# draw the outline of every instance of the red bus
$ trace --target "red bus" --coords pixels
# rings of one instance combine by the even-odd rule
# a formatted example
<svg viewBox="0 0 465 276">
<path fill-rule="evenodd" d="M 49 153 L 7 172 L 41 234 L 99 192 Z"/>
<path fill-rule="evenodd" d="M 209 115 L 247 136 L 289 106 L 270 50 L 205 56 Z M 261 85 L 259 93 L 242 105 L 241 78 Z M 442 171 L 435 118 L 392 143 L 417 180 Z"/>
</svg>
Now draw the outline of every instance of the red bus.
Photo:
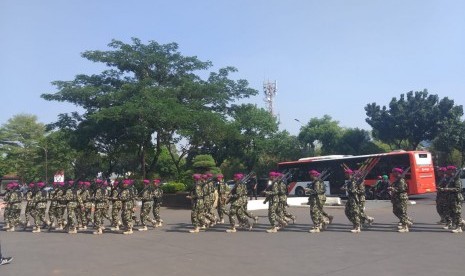
<svg viewBox="0 0 465 276">
<path fill-rule="evenodd" d="M 379 161 L 368 174 L 364 181 L 367 189 L 376 183 L 378 176 L 384 175 L 388 175 L 392 182 L 391 170 L 395 167 L 399 167 L 405 169 L 410 167 L 410 172 L 406 174 L 405 178 L 408 184 L 408 194 L 412 195 L 428 193 L 436 191 L 435 176 L 431 153 L 426 151 L 395 151 L 387 153 L 354 156 L 348 155 L 334 155 L 314 157 L 302 158 L 296 161 L 288 162 L 282 162 L 278 164 L 278 171 L 285 172 L 290 170 L 294 171 L 287 187 L 290 195 L 305 196 L 304 189 L 310 181 L 308 171 L 314 169 L 320 171 L 327 169 L 332 173 L 325 181 L 327 195 L 334 195 L 341 196 L 345 193 L 340 189 L 345 182 L 343 164 L 354 170 L 358 169 L 364 161 L 370 158 L 379 158 Z"/>
</svg>

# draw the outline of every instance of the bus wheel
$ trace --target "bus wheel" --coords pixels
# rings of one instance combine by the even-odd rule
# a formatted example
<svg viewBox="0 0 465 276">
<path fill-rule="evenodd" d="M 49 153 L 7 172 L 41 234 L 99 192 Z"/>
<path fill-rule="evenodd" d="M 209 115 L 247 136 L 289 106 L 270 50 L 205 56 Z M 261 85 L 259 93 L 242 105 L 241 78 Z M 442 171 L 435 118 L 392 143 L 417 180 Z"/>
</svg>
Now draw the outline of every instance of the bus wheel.
<svg viewBox="0 0 465 276">
<path fill-rule="evenodd" d="M 303 197 L 301 196 L 305 196 L 305 192 L 303 188 L 301 187 L 297 187 L 295 191 L 295 195 L 298 196 Z"/>
</svg>

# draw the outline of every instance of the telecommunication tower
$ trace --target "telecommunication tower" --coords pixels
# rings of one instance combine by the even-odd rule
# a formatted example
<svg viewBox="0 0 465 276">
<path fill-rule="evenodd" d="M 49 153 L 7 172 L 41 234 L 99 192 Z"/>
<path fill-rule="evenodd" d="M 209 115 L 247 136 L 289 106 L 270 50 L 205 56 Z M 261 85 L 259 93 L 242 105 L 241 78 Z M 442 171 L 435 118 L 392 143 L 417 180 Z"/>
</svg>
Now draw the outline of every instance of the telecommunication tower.
<svg viewBox="0 0 465 276">
<path fill-rule="evenodd" d="M 264 100 L 267 106 L 268 111 L 274 116 L 275 116 L 274 110 L 274 106 L 273 104 L 274 98 L 277 94 L 277 83 L 276 81 L 272 82 L 268 81 L 263 83 L 263 88 L 265 96 Z"/>
</svg>

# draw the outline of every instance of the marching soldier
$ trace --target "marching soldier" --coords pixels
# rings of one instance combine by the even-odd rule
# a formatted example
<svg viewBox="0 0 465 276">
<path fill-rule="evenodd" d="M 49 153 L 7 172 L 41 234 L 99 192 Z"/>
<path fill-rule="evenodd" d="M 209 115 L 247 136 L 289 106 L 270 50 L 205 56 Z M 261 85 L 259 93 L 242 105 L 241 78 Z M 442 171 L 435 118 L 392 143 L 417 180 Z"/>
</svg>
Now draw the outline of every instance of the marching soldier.
<svg viewBox="0 0 465 276">
<path fill-rule="evenodd" d="M 360 211 L 360 207 L 358 197 L 359 192 L 358 190 L 358 186 L 353 176 L 354 172 L 349 169 L 345 169 L 345 175 L 347 180 L 341 189 L 346 191 L 348 196 L 347 201 L 345 207 L 345 214 L 349 220 L 353 225 L 353 229 L 349 230 L 353 233 L 360 233 L 361 231 Z"/>
<path fill-rule="evenodd" d="M 38 183 L 37 183 L 35 188 L 36 190 L 33 197 L 34 211 L 34 219 L 35 229 L 31 232 L 36 233 L 42 232 L 41 231 L 41 227 L 49 226 L 50 222 L 46 220 L 46 210 L 48 197 L 48 193 L 45 189 L 44 191 L 45 183 L 41 182 Z"/>
<path fill-rule="evenodd" d="M 246 227 L 250 230 L 252 229 L 252 225 L 247 218 L 245 214 L 245 207 L 243 206 L 247 204 L 247 188 L 242 181 L 243 175 L 239 173 L 234 175 L 234 179 L 236 183 L 234 188 L 230 192 L 229 196 L 231 203 L 229 215 L 230 224 L 232 229 L 227 229 L 226 232 L 233 233 L 237 231 L 235 227 L 236 223 L 236 216 L 239 222 L 239 225 Z"/>
<path fill-rule="evenodd" d="M 106 210 L 107 198 L 107 192 L 106 187 L 104 187 L 102 182 L 97 182 L 96 180 L 96 187 L 95 191 L 93 195 L 93 200 L 95 205 L 94 216 L 95 231 L 92 233 L 98 235 L 103 234 L 104 225 L 103 221 L 105 214 Z"/>
<path fill-rule="evenodd" d="M 271 233 L 276 233 L 278 230 L 280 225 L 284 222 L 278 217 L 279 199 L 279 188 L 277 183 L 275 180 L 277 176 L 278 176 L 276 172 L 269 172 L 269 181 L 270 185 L 266 188 L 265 195 L 266 197 L 263 203 L 266 204 L 268 201 L 268 217 L 271 227 L 271 228 L 266 230 L 266 232 Z"/>
<path fill-rule="evenodd" d="M 24 226 L 23 230 L 26 230 L 29 225 L 29 219 L 32 218 L 33 220 L 34 216 L 33 217 L 34 210 L 34 206 L 33 199 L 35 187 L 35 183 L 31 183 L 28 185 L 28 189 L 25 195 L 26 202 L 25 215 L 25 219 Z"/>
<path fill-rule="evenodd" d="M 153 223 L 155 227 L 161 227 L 163 223 L 163 220 L 161 219 L 160 212 L 160 208 L 162 203 L 163 195 L 163 191 L 160 186 L 160 180 L 158 179 L 154 179 L 153 182 L 154 187 L 153 192 L 153 215 L 154 219 L 152 221 L 152 225 Z"/>
<path fill-rule="evenodd" d="M 445 167 L 440 167 L 438 170 L 438 180 L 436 184 L 436 191 L 437 189 L 436 198 L 436 210 L 440 217 L 440 220 L 436 223 L 439 224 L 445 224 L 447 230 L 452 223 L 449 214 L 447 211 L 447 206 L 448 202 L 447 197 L 447 193 L 442 189 L 447 187 L 447 180 L 448 180 L 446 172 L 447 172 L 447 168 Z"/>
<path fill-rule="evenodd" d="M 204 201 L 204 206 L 205 210 L 204 211 L 205 217 L 208 221 L 208 225 L 204 225 L 207 227 L 216 225 L 217 219 L 213 212 L 214 196 L 214 185 L 211 178 L 212 174 L 208 173 L 202 175 L 202 185 Z"/>
<path fill-rule="evenodd" d="M 399 218 L 400 222 L 400 226 L 399 227 L 398 232 L 404 233 L 409 232 L 409 228 L 412 224 L 407 215 L 407 211 L 408 195 L 407 196 L 408 187 L 406 182 L 403 176 L 403 170 L 400 168 L 393 168 L 392 172 L 395 178 L 394 182 L 391 185 L 388 189 L 390 190 L 391 194 L 391 201 L 393 205 L 393 212 L 395 216 Z"/>
<path fill-rule="evenodd" d="M 311 182 L 310 186 L 305 190 L 309 195 L 308 202 L 310 206 L 310 214 L 314 227 L 308 231 L 311 233 L 319 233 L 324 227 L 325 222 L 323 218 L 323 215 L 321 211 L 322 205 L 323 204 L 319 203 L 321 195 L 324 195 L 325 189 L 323 181 L 319 180 L 318 177 L 320 175 L 319 171 L 314 170 L 309 171 Z"/>
<path fill-rule="evenodd" d="M 133 213 L 135 205 L 134 202 L 134 195 L 130 186 L 132 185 L 133 181 L 128 179 L 124 180 L 123 181 L 123 186 L 119 196 L 118 196 L 122 203 L 122 222 L 125 229 L 126 230 L 122 233 L 126 235 L 133 234 L 133 230 L 132 230 L 134 222 L 133 221 Z"/>
<path fill-rule="evenodd" d="M 186 197 L 192 200 L 191 222 L 195 228 L 188 231 L 191 233 L 198 233 L 201 225 L 206 225 L 206 220 L 204 214 L 204 201 L 203 190 L 201 182 L 201 174 L 194 174 L 193 177 L 195 185 L 190 194 Z"/>
<path fill-rule="evenodd" d="M 92 206 L 93 206 L 89 189 L 90 189 L 91 183 L 86 181 L 87 182 L 84 182 L 79 195 L 78 196 L 78 202 L 80 206 L 81 211 L 80 212 L 80 216 L 81 226 L 80 230 L 86 230 L 88 225 L 88 224 L 92 222 Z"/>
<path fill-rule="evenodd" d="M 12 183 L 8 183 L 10 184 L 7 184 L 6 189 L 5 196 L 4 194 L 3 201 L 5 202 L 4 213 L 4 220 L 5 224 L 3 227 L 3 229 L 8 229 L 11 227 L 9 223 L 9 211 L 10 211 L 8 202 L 12 193 Z"/>
<path fill-rule="evenodd" d="M 119 198 L 119 194 L 121 190 L 119 181 L 115 180 L 113 183 L 110 199 L 112 203 L 111 218 L 111 224 L 112 230 L 117 231 L 119 230 L 119 226 L 121 225 L 120 217 L 120 213 L 122 209 L 122 202 Z"/>
<path fill-rule="evenodd" d="M 217 181 L 217 190 L 218 196 L 217 211 L 219 219 L 219 223 L 224 223 L 224 215 L 227 214 L 226 210 L 226 206 L 227 194 L 229 190 L 229 188 L 225 182 L 223 180 L 223 176 L 222 174 L 218 174 L 216 175 Z"/>
<path fill-rule="evenodd" d="M 150 180 L 146 179 L 144 181 L 143 179 L 144 188 L 141 192 L 141 194 L 140 198 L 142 202 L 142 204 L 140 214 L 140 220 L 142 227 L 137 230 L 142 231 L 146 231 L 148 230 L 147 225 L 146 227 L 147 222 L 153 222 L 150 218 L 150 211 L 152 210 L 153 204 L 153 188 L 150 184 Z"/>
<path fill-rule="evenodd" d="M 15 232 L 15 226 L 19 224 L 20 220 L 22 197 L 21 193 L 19 190 L 19 183 L 12 182 L 7 185 L 9 195 L 4 198 L 5 202 L 7 203 L 7 207 L 5 209 L 6 225 L 10 227 L 5 231 L 11 232 Z"/>
<path fill-rule="evenodd" d="M 278 181 L 279 197 L 279 201 L 278 214 L 286 223 L 281 226 L 286 226 L 288 221 L 292 220 L 294 224 L 296 220 L 296 216 L 288 212 L 287 207 L 288 207 L 287 200 L 287 193 L 288 193 L 286 184 L 282 179 Z M 280 174 L 279 172 L 279 176 L 282 176 L 281 172 Z"/>
<path fill-rule="evenodd" d="M 50 222 L 51 223 L 49 229 L 48 227 L 48 231 L 51 231 L 52 227 L 58 227 L 59 222 L 58 222 L 61 218 L 60 216 L 59 218 L 58 208 L 58 204 L 57 195 L 60 186 L 58 182 L 53 182 L 53 189 L 49 194 L 50 204 L 48 214 L 49 214 Z"/>
<path fill-rule="evenodd" d="M 76 234 L 77 232 L 77 224 L 76 209 L 78 204 L 77 199 L 76 191 L 74 187 L 74 181 L 68 181 L 68 184 L 65 190 L 63 195 L 63 199 L 66 203 L 67 219 L 67 223 L 66 228 L 69 234 Z"/>
<path fill-rule="evenodd" d="M 441 190 L 447 193 L 448 201 L 448 209 L 452 223 L 452 228 L 451 233 L 463 233 L 462 227 L 464 227 L 464 223 L 461 216 L 461 210 L 463 201 L 462 188 L 461 181 L 459 177 L 461 172 L 454 166 L 447 166 L 447 172 L 448 182 L 446 188 L 442 188 Z"/>
</svg>

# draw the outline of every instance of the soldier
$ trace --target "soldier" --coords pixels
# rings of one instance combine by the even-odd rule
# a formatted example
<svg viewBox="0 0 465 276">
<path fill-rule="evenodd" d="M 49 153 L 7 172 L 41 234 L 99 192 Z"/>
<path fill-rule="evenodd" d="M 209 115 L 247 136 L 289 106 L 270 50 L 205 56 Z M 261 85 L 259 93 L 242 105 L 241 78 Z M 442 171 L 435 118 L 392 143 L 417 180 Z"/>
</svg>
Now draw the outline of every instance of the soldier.
<svg viewBox="0 0 465 276">
<path fill-rule="evenodd" d="M 49 228 L 48 227 L 48 231 L 51 231 L 52 227 L 57 227 L 59 223 L 58 222 L 59 219 L 58 214 L 58 207 L 57 192 L 59 191 L 59 187 L 60 187 L 58 182 L 53 182 L 53 188 L 51 192 L 49 194 L 50 203 L 49 210 L 48 212 L 51 224 Z"/>
<path fill-rule="evenodd" d="M 34 213 L 34 219 L 35 229 L 31 232 L 36 233 L 42 232 L 41 231 L 41 227 L 45 227 L 50 225 L 50 222 L 46 220 L 46 211 L 48 196 L 48 194 L 46 190 L 44 190 L 45 186 L 45 182 L 38 182 L 35 188 L 36 190 L 33 197 L 34 210 L 33 215 Z"/>
<path fill-rule="evenodd" d="M 359 206 L 361 224 L 365 225 L 366 226 L 371 226 L 374 220 L 374 218 L 369 216 L 365 213 L 366 193 L 364 179 L 358 179 L 356 180 L 357 190 L 357 194 Z"/>
<path fill-rule="evenodd" d="M 64 199 L 64 195 L 66 188 L 65 183 L 63 182 L 59 182 L 58 185 L 59 186 L 57 191 L 55 195 L 53 196 L 56 198 L 57 204 L 56 210 L 57 214 L 56 213 L 57 225 L 56 230 L 63 230 L 64 227 L 67 222 L 65 219 L 64 215 L 66 208 L 67 201 Z"/>
<path fill-rule="evenodd" d="M 93 204 L 92 203 L 90 190 L 91 184 L 91 183 L 87 181 L 85 182 L 84 182 L 82 186 L 81 191 L 78 195 L 78 203 L 80 211 L 80 215 L 81 227 L 79 230 L 86 230 L 88 225 L 88 224 L 92 222 L 92 208 Z"/>
<path fill-rule="evenodd" d="M 345 169 L 345 176 L 347 180 L 341 189 L 346 191 L 348 196 L 347 201 L 345 207 L 345 213 L 350 222 L 353 224 L 353 229 L 349 230 L 353 233 L 360 233 L 361 231 L 360 210 L 360 206 L 358 198 L 359 191 L 358 190 L 358 186 L 353 176 L 354 172 L 349 169 Z"/>
<path fill-rule="evenodd" d="M 113 183 L 110 199 L 112 203 L 111 220 L 111 224 L 112 230 L 117 231 L 119 230 L 119 226 L 121 225 L 120 217 L 120 213 L 122 209 L 122 202 L 119 198 L 119 194 L 121 190 L 120 187 L 119 181 L 115 180 Z"/>
<path fill-rule="evenodd" d="M 309 186 L 305 191 L 309 194 L 308 202 L 310 206 L 310 214 L 314 227 L 308 231 L 311 233 L 319 233 L 324 227 L 325 222 L 323 216 L 321 212 L 322 208 L 322 204 L 320 202 L 320 196 L 325 194 L 325 187 L 323 181 L 319 180 L 320 173 L 315 170 L 308 171 L 312 182 Z"/>
<path fill-rule="evenodd" d="M 66 202 L 67 222 L 66 228 L 69 234 L 76 234 L 77 232 L 77 224 L 76 209 L 78 205 L 76 191 L 74 185 L 74 181 L 70 180 L 67 185 L 64 192 L 63 197 L 64 202 Z"/>
<path fill-rule="evenodd" d="M 208 220 L 208 224 L 204 226 L 207 227 L 216 225 L 217 219 L 213 212 L 214 196 L 214 186 L 213 182 L 211 178 L 212 174 L 208 173 L 202 175 L 202 185 L 204 200 L 204 205 L 205 211 L 204 209 L 205 218 Z"/>
<path fill-rule="evenodd" d="M 279 200 L 279 188 L 277 183 L 275 180 L 278 175 L 277 173 L 273 171 L 269 173 L 269 185 L 264 193 L 266 197 L 263 203 L 266 204 L 268 201 L 268 217 L 271 227 L 271 228 L 266 230 L 266 232 L 271 233 L 275 233 L 279 230 L 279 225 L 284 222 L 278 216 Z"/>
<path fill-rule="evenodd" d="M 10 232 L 14 232 L 16 225 L 18 225 L 20 221 L 21 206 L 22 200 L 22 195 L 19 189 L 19 184 L 14 182 L 7 184 L 7 188 L 9 191 L 8 197 L 4 198 L 7 204 L 6 210 L 8 210 L 6 217 L 6 223 L 9 227 L 6 231 Z"/>
<path fill-rule="evenodd" d="M 288 192 L 286 183 L 281 179 L 278 182 L 279 195 L 279 199 L 278 216 L 280 216 L 286 223 L 281 226 L 286 226 L 288 221 L 292 220 L 294 224 L 296 220 L 296 216 L 290 213 L 289 213 L 287 209 L 288 205 L 287 200 L 287 194 Z M 282 174 L 280 172 L 278 177 L 282 178 Z"/>
<path fill-rule="evenodd" d="M 31 183 L 28 185 L 28 189 L 25 195 L 26 202 L 25 215 L 25 219 L 24 226 L 23 230 L 26 230 L 29 225 L 29 219 L 32 218 L 33 220 L 34 206 L 33 199 L 35 187 L 35 183 Z"/>
<path fill-rule="evenodd" d="M 127 179 L 123 180 L 123 184 L 122 189 L 118 197 L 122 204 L 122 222 L 125 229 L 122 233 L 126 235 L 133 234 L 133 230 L 132 230 L 134 222 L 133 219 L 133 214 L 135 206 L 134 202 L 135 196 L 131 187 L 132 183 L 133 184 L 132 180 Z"/>
<path fill-rule="evenodd" d="M 9 213 L 10 211 L 8 202 L 10 197 L 12 193 L 12 183 L 8 183 L 6 187 L 6 191 L 4 195 L 3 200 L 5 202 L 4 213 L 4 220 L 5 224 L 3 227 L 3 229 L 8 229 L 11 227 L 9 223 Z"/>
<path fill-rule="evenodd" d="M 188 231 L 191 233 L 198 233 L 201 225 L 206 225 L 206 220 L 204 214 L 205 207 L 204 206 L 204 201 L 203 190 L 201 180 L 201 174 L 193 174 L 194 184 L 195 182 L 193 189 L 187 197 L 189 200 L 190 198 L 192 202 L 191 221 L 194 227 L 195 228 Z"/>
<path fill-rule="evenodd" d="M 463 201 L 462 188 L 460 177 L 460 171 L 454 166 L 447 166 L 447 172 L 448 180 L 447 187 L 441 189 L 448 194 L 448 207 L 452 223 L 452 228 L 451 233 L 462 233 L 463 231 L 464 224 L 463 220 L 461 216 L 461 210 Z"/>
<path fill-rule="evenodd" d="M 103 182 L 97 182 L 96 180 L 96 188 L 93 195 L 93 200 L 95 205 L 94 218 L 95 229 L 97 229 L 92 233 L 98 235 L 103 234 L 104 225 L 103 221 L 105 214 L 106 210 L 107 198 L 107 190 L 105 186 L 104 188 Z"/>
<path fill-rule="evenodd" d="M 227 194 L 229 190 L 229 188 L 227 184 L 223 181 L 223 176 L 222 174 L 218 174 L 216 175 L 217 181 L 217 190 L 218 196 L 217 211 L 219 219 L 219 223 L 224 223 L 224 215 L 227 214 L 226 209 L 226 204 Z"/>
<path fill-rule="evenodd" d="M 150 211 L 152 210 L 153 204 L 153 188 L 150 184 L 150 180 L 146 179 L 144 181 L 143 179 L 144 188 L 141 192 L 141 194 L 140 198 L 142 202 L 142 204 L 140 214 L 140 219 L 142 226 L 142 228 L 137 229 L 140 231 L 146 231 L 148 230 L 147 225 L 146 227 L 147 222 L 153 222 L 150 218 Z"/>
<path fill-rule="evenodd" d="M 163 195 L 163 191 L 161 188 L 159 179 L 154 179 L 153 182 L 154 187 L 153 194 L 153 215 L 154 219 L 152 221 L 152 225 L 153 223 L 155 227 L 162 227 L 163 221 L 161 218 L 160 213 L 160 208 L 162 203 Z"/>
<path fill-rule="evenodd" d="M 250 223 L 245 214 L 245 207 L 244 207 L 247 203 L 247 189 L 244 182 L 242 182 L 243 174 L 238 173 L 234 175 L 234 179 L 236 183 L 235 186 L 231 191 L 229 195 L 229 199 L 231 203 L 229 217 L 231 228 L 225 231 L 229 233 L 233 233 L 237 231 L 235 227 L 236 221 L 236 216 L 239 222 L 239 225 L 243 226 L 251 230 L 253 225 Z"/>
<path fill-rule="evenodd" d="M 80 198 L 82 193 L 84 189 L 83 187 L 85 182 L 83 181 L 79 181 L 75 190 L 77 206 L 75 210 L 76 214 L 77 225 L 77 229 L 81 229 L 84 230 L 83 227 L 83 222 L 82 218 L 83 212 L 85 217 L 84 208 L 84 203 L 82 199 Z"/>
<path fill-rule="evenodd" d="M 388 189 L 391 193 L 391 201 L 393 205 L 393 212 L 395 216 L 399 218 L 400 222 L 400 226 L 397 232 L 405 233 L 409 232 L 409 228 L 412 224 L 407 215 L 407 209 L 408 197 L 407 193 L 408 187 L 403 176 L 403 170 L 400 168 L 393 168 L 392 172 L 395 178 L 394 182 L 391 185 Z"/>
<path fill-rule="evenodd" d="M 449 213 L 447 212 L 448 202 L 448 197 L 447 199 L 448 193 L 444 192 L 442 188 L 446 188 L 448 180 L 447 175 L 447 169 L 446 167 L 442 167 L 438 169 L 438 180 L 436 186 L 437 191 L 436 196 L 436 209 L 440 217 L 440 221 L 436 222 L 439 224 L 445 224 L 447 230 L 452 224 L 452 222 Z"/>
</svg>

